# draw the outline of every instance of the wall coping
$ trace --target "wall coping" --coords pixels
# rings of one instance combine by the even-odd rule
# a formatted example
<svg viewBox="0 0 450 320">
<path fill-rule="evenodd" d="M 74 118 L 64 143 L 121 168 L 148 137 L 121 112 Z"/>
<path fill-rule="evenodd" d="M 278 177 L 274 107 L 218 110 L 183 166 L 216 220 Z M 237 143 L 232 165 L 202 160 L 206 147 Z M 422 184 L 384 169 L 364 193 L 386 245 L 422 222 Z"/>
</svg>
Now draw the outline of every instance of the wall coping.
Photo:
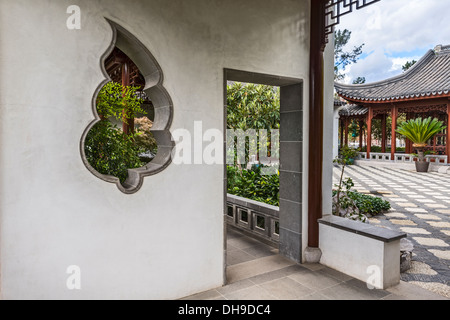
<svg viewBox="0 0 450 320">
<path fill-rule="evenodd" d="M 249 199 L 230 194 L 227 194 L 227 202 L 229 202 L 239 206 L 247 208 L 254 211 L 259 212 L 265 213 L 276 217 L 279 217 L 279 207 L 267 204 Z"/>
<path fill-rule="evenodd" d="M 346 231 L 357 234 L 387 243 L 395 241 L 407 237 L 408 234 L 384 228 L 374 226 L 360 222 L 332 215 L 328 215 L 318 220 L 319 224 L 322 224 L 337 228 Z"/>
</svg>

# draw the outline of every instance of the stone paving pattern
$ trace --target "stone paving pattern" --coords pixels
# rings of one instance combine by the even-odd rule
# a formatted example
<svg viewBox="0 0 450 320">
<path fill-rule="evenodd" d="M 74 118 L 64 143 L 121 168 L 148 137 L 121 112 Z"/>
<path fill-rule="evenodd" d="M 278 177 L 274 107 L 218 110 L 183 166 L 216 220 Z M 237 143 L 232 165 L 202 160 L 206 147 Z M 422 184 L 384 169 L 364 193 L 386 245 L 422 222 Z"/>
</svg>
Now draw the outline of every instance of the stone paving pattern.
<svg viewBox="0 0 450 320">
<path fill-rule="evenodd" d="M 277 250 L 247 236 L 232 228 L 228 228 L 227 237 L 227 285 L 186 297 L 182 300 L 446 300 L 446 298 L 420 287 L 403 281 L 398 285 L 387 290 L 371 289 L 363 282 L 319 264 L 297 264 L 279 255 Z"/>
<path fill-rule="evenodd" d="M 371 224 L 404 232 L 408 234 L 407 239 L 411 240 L 414 246 L 412 268 L 401 276 L 402 280 L 419 286 L 445 297 L 450 298 L 450 175 L 433 172 L 425 173 L 381 167 L 363 166 L 347 166 L 343 177 L 350 177 L 355 184 L 354 189 L 362 193 L 369 194 L 380 197 L 390 202 L 392 207 L 390 211 L 369 219 Z M 334 166 L 333 183 L 337 183 L 340 176 L 340 167 Z"/>
</svg>

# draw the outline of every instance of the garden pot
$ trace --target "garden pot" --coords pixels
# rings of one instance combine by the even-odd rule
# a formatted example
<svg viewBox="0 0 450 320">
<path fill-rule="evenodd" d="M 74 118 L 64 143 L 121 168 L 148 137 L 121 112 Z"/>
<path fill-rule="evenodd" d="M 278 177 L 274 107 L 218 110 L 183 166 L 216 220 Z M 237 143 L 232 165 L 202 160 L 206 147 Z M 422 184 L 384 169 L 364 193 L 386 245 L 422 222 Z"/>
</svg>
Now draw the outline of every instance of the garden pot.
<svg viewBox="0 0 450 320">
<path fill-rule="evenodd" d="M 417 173 L 418 172 L 428 172 L 429 167 L 430 163 L 426 161 L 416 161 L 415 164 Z"/>
</svg>

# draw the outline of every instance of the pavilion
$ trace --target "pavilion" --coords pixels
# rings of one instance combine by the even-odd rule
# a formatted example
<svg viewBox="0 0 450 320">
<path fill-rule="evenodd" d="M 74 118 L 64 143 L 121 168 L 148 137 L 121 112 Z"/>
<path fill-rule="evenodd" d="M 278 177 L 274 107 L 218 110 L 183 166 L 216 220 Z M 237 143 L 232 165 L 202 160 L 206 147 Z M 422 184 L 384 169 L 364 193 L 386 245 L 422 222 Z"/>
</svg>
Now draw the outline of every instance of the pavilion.
<svg viewBox="0 0 450 320">
<path fill-rule="evenodd" d="M 429 50 L 415 65 L 401 75 L 381 81 L 369 84 L 351 85 L 335 83 L 335 88 L 339 96 L 347 101 L 349 105 L 340 108 L 339 114 L 341 131 L 341 145 L 348 145 L 349 124 L 351 120 L 359 121 L 360 135 L 359 147 L 362 147 L 363 125 L 367 125 L 366 144 L 367 148 L 365 159 L 371 159 L 372 133 L 372 123 L 374 119 L 380 119 L 382 131 L 381 152 L 386 154 L 387 120 L 388 115 L 392 118 L 391 135 L 391 152 L 390 160 L 396 160 L 396 131 L 400 115 L 404 115 L 406 120 L 421 117 L 435 117 L 444 122 L 445 126 L 449 125 L 450 107 L 450 45 L 438 45 L 433 50 Z M 441 157 L 447 156 L 445 163 L 450 163 L 450 130 L 446 129 L 437 135 L 428 143 L 427 150 L 432 151 Z M 414 152 L 411 141 L 406 140 L 405 154 L 409 154 Z"/>
</svg>

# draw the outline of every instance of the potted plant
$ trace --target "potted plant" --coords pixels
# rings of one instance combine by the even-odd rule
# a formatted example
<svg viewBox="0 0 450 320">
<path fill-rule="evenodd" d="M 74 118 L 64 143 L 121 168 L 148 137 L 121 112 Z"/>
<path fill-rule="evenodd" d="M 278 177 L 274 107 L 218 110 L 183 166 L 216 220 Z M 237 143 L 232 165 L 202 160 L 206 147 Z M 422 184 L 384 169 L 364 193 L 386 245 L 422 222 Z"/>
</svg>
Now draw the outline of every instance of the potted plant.
<svg viewBox="0 0 450 320">
<path fill-rule="evenodd" d="M 341 158 L 346 160 L 346 164 L 349 165 L 355 164 L 354 163 L 354 161 L 358 155 L 359 149 L 354 149 L 349 147 L 349 146 L 346 145 L 342 147 L 340 151 Z"/>
<path fill-rule="evenodd" d="M 428 144 L 428 141 L 433 138 L 436 134 L 440 132 L 446 128 L 443 124 L 443 122 L 438 120 L 439 119 L 428 117 L 430 118 L 422 119 L 423 118 L 412 119 L 401 123 L 400 127 L 395 131 L 404 136 L 413 142 L 413 146 L 417 151 L 418 157 L 418 161 L 415 162 L 417 172 L 428 172 L 429 166 L 429 162 L 427 162 L 424 153 L 425 148 Z"/>
</svg>

